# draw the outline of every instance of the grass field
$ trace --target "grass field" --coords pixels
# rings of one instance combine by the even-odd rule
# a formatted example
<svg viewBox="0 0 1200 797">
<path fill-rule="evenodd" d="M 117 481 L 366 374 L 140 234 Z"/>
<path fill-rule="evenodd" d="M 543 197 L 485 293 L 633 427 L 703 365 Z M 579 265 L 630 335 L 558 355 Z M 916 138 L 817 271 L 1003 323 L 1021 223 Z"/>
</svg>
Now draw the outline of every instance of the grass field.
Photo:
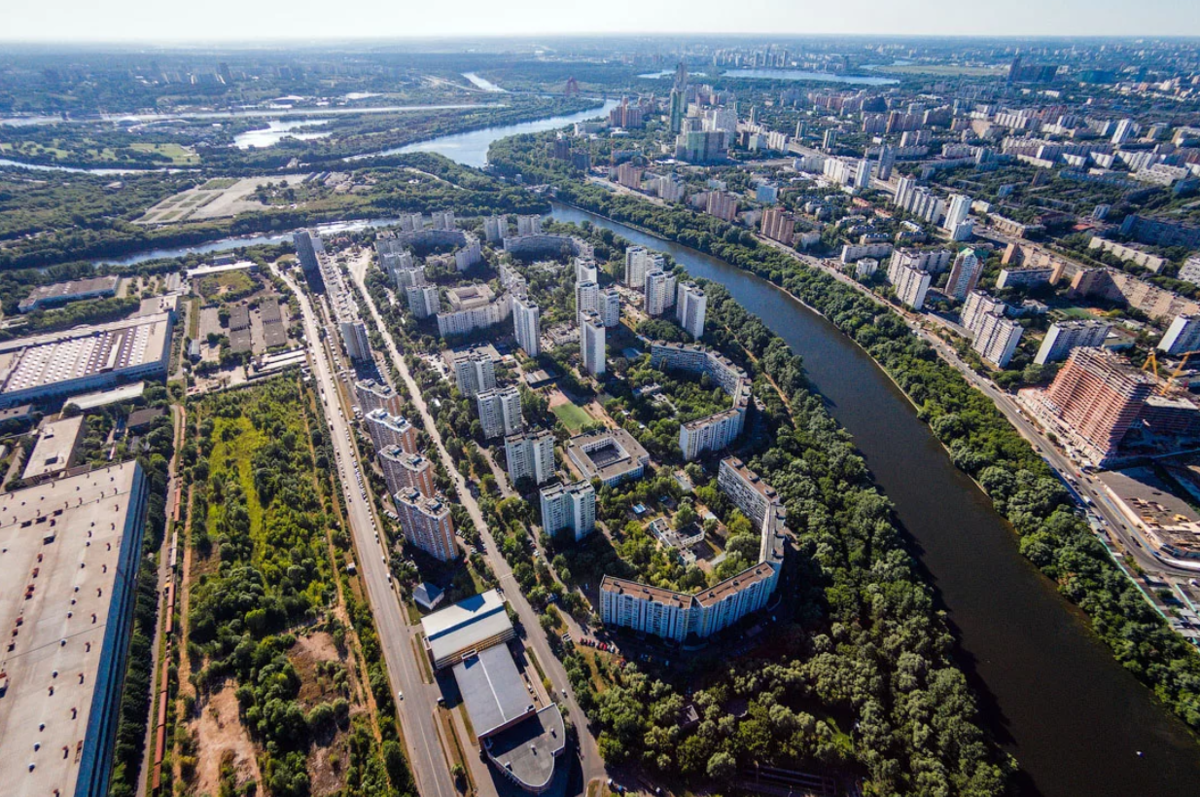
<svg viewBox="0 0 1200 797">
<path fill-rule="evenodd" d="M 580 407 L 572 403 L 566 403 L 551 408 L 551 410 L 563 423 L 572 433 L 577 432 L 586 424 L 594 422 L 594 419 Z"/>
</svg>

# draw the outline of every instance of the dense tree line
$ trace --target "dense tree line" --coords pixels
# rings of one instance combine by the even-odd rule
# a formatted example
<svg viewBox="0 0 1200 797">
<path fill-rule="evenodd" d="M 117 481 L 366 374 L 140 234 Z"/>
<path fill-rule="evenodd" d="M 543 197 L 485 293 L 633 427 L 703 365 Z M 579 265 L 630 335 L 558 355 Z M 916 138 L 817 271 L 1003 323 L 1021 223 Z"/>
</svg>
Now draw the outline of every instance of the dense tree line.
<svg viewBox="0 0 1200 797">
<path fill-rule="evenodd" d="M 781 251 L 758 243 L 747 230 L 680 208 L 667 208 L 575 183 L 561 183 L 558 195 L 565 201 L 624 222 L 635 224 L 748 270 L 779 285 L 823 314 L 867 351 L 906 392 L 936 436 L 948 447 L 953 464 L 977 479 L 1020 536 L 1020 550 L 1057 584 L 1060 591 L 1087 613 L 1096 632 L 1108 643 L 1117 659 L 1147 685 L 1193 730 L 1200 730 L 1200 656 L 1144 600 L 1133 583 L 1123 575 L 1085 523 L 1071 509 L 1066 492 L 1045 463 L 1005 419 L 987 397 L 972 388 L 952 367 L 940 360 L 930 346 L 916 337 L 895 313 L 883 311 L 867 297 Z M 537 148 L 525 143 L 508 147 L 519 155 L 498 168 L 537 169 Z"/>
</svg>

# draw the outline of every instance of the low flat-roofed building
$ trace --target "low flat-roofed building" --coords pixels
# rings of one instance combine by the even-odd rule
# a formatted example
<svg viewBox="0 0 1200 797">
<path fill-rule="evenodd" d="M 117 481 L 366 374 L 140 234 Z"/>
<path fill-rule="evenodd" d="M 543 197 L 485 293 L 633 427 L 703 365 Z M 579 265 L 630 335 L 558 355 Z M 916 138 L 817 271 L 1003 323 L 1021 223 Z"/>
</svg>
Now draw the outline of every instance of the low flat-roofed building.
<svg viewBox="0 0 1200 797">
<path fill-rule="evenodd" d="M 606 486 L 615 486 L 626 480 L 641 477 L 650 460 L 649 454 L 633 436 L 623 429 L 606 429 L 595 433 L 578 435 L 569 439 L 566 446 L 568 456 L 578 469 L 585 480 L 599 479 Z"/>
<path fill-rule="evenodd" d="M 21 478 L 25 480 L 47 477 L 66 469 L 71 466 L 71 459 L 84 422 L 83 414 L 76 416 L 42 423 L 41 431 Z"/>
<path fill-rule="evenodd" d="M 1101 473 L 1098 477 L 1115 505 L 1151 550 L 1175 559 L 1200 559 L 1200 516 L 1188 502 L 1170 492 L 1170 488 L 1147 466 Z"/>
<path fill-rule="evenodd" d="M 565 749 L 566 729 L 558 704 L 551 703 L 520 723 L 489 737 L 482 742 L 490 759 L 504 776 L 528 793 L 541 794 L 551 789 L 555 781 L 555 762 Z"/>
<path fill-rule="evenodd" d="M 466 599 L 422 619 L 426 650 L 436 670 L 455 664 L 467 655 L 492 646 L 504 643 L 515 636 L 515 630 L 506 610 L 505 602 L 497 591 L 491 590 Z"/>
<path fill-rule="evenodd" d="M 0 344 L 0 408 L 91 390 L 100 390 L 124 381 L 165 376 L 170 354 L 172 316 L 168 313 L 82 327 L 7 341 Z"/>
<path fill-rule="evenodd" d="M 146 479 L 136 460 L 0 495 L 0 627 L 4 628 L 5 648 L 0 651 L 0 776 L 5 794 L 98 796 L 107 795 L 135 595 L 136 577 L 145 520 Z"/>
<path fill-rule="evenodd" d="M 143 395 L 145 388 L 145 383 L 140 381 L 116 387 L 112 389 L 71 396 L 65 403 L 72 404 L 85 411 L 115 403 L 137 399 Z"/>
<path fill-rule="evenodd" d="M 535 713 L 535 706 L 511 654 L 506 645 L 496 645 L 464 658 L 453 667 L 453 674 L 466 707 L 476 738 L 481 740 L 513 726 Z"/>
<path fill-rule="evenodd" d="M 75 301 L 87 299 L 111 297 L 115 295 L 119 282 L 119 276 L 103 276 L 35 287 L 25 300 L 21 301 L 18 306 L 19 312 L 24 313 L 37 309 L 62 305 Z"/>
<path fill-rule="evenodd" d="M 254 272 L 259 268 L 255 262 L 247 260 L 234 262 L 209 264 L 187 269 L 186 276 L 190 279 L 202 278 L 227 272 L 243 270 Z"/>
</svg>

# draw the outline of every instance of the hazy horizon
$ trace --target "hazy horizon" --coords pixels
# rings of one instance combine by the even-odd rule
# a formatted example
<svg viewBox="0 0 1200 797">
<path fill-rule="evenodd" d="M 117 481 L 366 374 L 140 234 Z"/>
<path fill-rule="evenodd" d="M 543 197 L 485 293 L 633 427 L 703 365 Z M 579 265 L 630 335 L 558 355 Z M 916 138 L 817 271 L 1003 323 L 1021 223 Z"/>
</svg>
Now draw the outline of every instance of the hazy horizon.
<svg viewBox="0 0 1200 797">
<path fill-rule="evenodd" d="M 1053 4 L 1022 0 L 975 8 L 947 0 L 924 0 L 903 4 L 879 0 L 844 0 L 832 8 L 785 0 L 748 0 L 734 8 L 714 0 L 694 0 L 688 4 L 613 0 L 597 7 L 567 6 L 555 0 L 525 0 L 517 6 L 501 7 L 483 0 L 461 0 L 448 9 L 426 5 L 404 8 L 374 0 L 344 0 L 331 15 L 323 5 L 266 0 L 251 3 L 214 0 L 190 14 L 171 17 L 168 6 L 148 0 L 111 0 L 103 4 L 88 0 L 65 0 L 52 4 L 26 4 L 8 11 L 0 41 L 9 44 L 252 44 L 256 42 L 328 42 L 527 37 L 746 35 L 780 38 L 825 35 L 973 37 L 1158 37 L 1181 38 L 1200 36 L 1200 3 L 1175 0 L 1147 0 L 1136 7 L 1138 20 L 1129 20 L 1134 9 L 1119 0 L 1066 0 Z"/>
</svg>

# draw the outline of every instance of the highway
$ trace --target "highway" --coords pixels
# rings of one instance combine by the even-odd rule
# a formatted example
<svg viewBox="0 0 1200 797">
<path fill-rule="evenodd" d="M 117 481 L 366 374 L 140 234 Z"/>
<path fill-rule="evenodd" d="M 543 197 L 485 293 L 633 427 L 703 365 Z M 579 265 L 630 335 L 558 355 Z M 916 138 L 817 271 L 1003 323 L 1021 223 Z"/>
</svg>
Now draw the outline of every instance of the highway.
<svg viewBox="0 0 1200 797">
<path fill-rule="evenodd" d="M 486 546 L 486 557 L 509 603 L 516 612 L 525 631 L 525 645 L 534 651 L 545 674 L 551 682 L 554 694 L 578 731 L 584 780 L 585 784 L 593 779 L 606 777 L 606 771 L 595 739 L 589 731 L 587 718 L 576 702 L 563 666 L 551 651 L 544 632 L 539 623 L 540 614 L 524 598 L 508 564 L 492 536 L 472 491 L 447 449 L 418 386 L 366 288 L 364 278 L 368 258 L 364 257 L 350 268 L 352 278 L 361 290 L 368 309 L 384 340 L 393 364 L 400 374 L 408 393 L 439 456 L 454 482 L 460 502 L 467 511 Z"/>
<path fill-rule="evenodd" d="M 436 684 L 424 683 L 403 610 L 390 582 L 385 538 L 380 539 L 375 533 L 379 526 L 363 480 L 361 489 L 357 475 L 360 462 L 349 420 L 350 411 L 339 389 L 334 363 L 338 361 L 329 348 L 330 340 L 321 340 L 316 314 L 311 302 L 290 277 L 276 270 L 298 298 L 303 318 L 306 341 L 328 421 L 353 539 L 359 555 L 361 573 L 378 632 L 392 689 L 403 693 L 403 699 L 396 701 L 413 777 L 422 797 L 457 797 L 434 717 L 438 692 Z"/>
</svg>

